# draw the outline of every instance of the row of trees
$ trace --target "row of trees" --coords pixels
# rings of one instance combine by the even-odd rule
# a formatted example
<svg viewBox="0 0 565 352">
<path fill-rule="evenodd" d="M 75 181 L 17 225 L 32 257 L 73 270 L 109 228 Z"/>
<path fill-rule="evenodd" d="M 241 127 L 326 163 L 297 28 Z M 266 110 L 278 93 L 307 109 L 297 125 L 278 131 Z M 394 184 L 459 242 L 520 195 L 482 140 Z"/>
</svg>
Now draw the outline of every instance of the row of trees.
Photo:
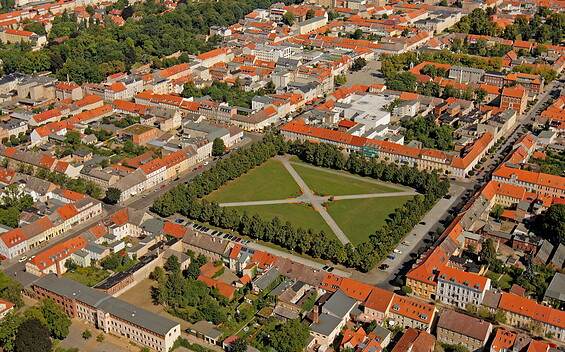
<svg viewBox="0 0 565 352">
<path fill-rule="evenodd" d="M 463 90 L 456 89 L 453 85 L 448 84 L 443 88 L 436 82 L 431 81 L 427 82 L 418 82 L 415 75 L 407 71 L 400 73 L 394 74 L 387 78 L 387 87 L 392 90 L 417 93 L 422 95 L 442 98 L 447 99 L 451 97 L 464 99 L 467 100 L 473 100 L 477 103 L 482 103 L 488 94 L 483 88 L 474 89 L 470 88 Z M 426 65 L 422 70 L 422 74 L 429 74 L 423 72 L 429 72 L 431 77 L 444 76 L 442 75 L 435 75 L 438 70 L 424 70 L 430 67 L 436 68 L 434 65 Z"/>
<path fill-rule="evenodd" d="M 190 218 L 224 228 L 238 231 L 243 235 L 277 244 L 284 247 L 319 258 L 327 259 L 363 271 L 371 270 L 419 220 L 434 204 L 436 200 L 446 194 L 450 183 L 441 181 L 436 173 L 421 172 L 415 168 L 382 162 L 372 159 L 367 159 L 357 154 L 353 154 L 347 157 L 335 146 L 323 143 L 286 143 L 281 135 L 268 134 L 263 140 L 255 143 L 248 149 L 240 149 L 229 158 L 221 161 L 209 171 L 200 175 L 189 185 L 179 185 L 154 201 L 153 210 L 163 217 L 167 217 L 175 213 L 180 213 Z M 386 225 L 356 249 L 349 244 L 344 246 L 335 239 L 331 239 L 322 231 L 318 233 L 312 229 L 295 228 L 289 223 L 282 223 L 278 217 L 271 219 L 264 219 L 257 215 L 239 214 L 235 210 L 221 207 L 216 203 L 201 198 L 220 187 L 228 181 L 238 177 L 272 157 L 287 152 L 294 154 L 307 162 L 319 166 L 348 171 L 352 173 L 401 184 L 415 188 L 425 196 L 417 196 L 392 213 Z"/>
</svg>

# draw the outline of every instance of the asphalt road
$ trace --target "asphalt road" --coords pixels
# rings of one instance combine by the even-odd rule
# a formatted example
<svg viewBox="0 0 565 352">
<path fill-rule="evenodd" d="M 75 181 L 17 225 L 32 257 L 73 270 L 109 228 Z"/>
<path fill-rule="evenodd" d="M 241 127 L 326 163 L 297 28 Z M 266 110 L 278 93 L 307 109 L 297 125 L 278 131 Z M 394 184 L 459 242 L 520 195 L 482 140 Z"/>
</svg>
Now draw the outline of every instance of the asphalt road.
<svg viewBox="0 0 565 352">
<path fill-rule="evenodd" d="M 30 258 L 38 253 L 46 250 L 69 239 L 80 235 L 96 223 L 115 211 L 117 207 L 103 204 L 103 210 L 102 214 L 84 223 L 70 232 L 59 237 L 46 241 L 42 246 L 32 249 L 25 254 L 29 258 L 22 262 L 19 261 L 19 257 L 14 258 L 2 261 L 1 267 L 7 275 L 16 279 L 21 282 L 24 287 L 28 285 L 38 277 L 32 274 L 25 272 L 25 266 L 29 259 Z"/>
<path fill-rule="evenodd" d="M 166 182 L 164 187 L 159 186 L 153 190 L 149 190 L 131 199 L 123 204 L 117 205 L 111 205 L 103 204 L 103 213 L 100 215 L 87 221 L 71 231 L 61 236 L 46 242 L 40 247 L 31 250 L 26 253 L 27 260 L 20 262 L 19 257 L 2 261 L 0 267 L 5 273 L 21 282 L 24 287 L 28 285 L 38 277 L 25 271 L 25 266 L 31 257 L 69 239 L 77 236 L 81 234 L 101 220 L 114 213 L 125 206 L 134 208 L 147 210 L 156 198 L 160 196 L 169 189 L 180 182 L 185 182 L 208 169 L 214 165 L 216 161 L 210 160 L 209 164 L 195 171 L 190 171 L 180 175 L 179 180 L 167 183 Z M 248 147 L 253 142 L 261 139 L 264 136 L 260 134 L 250 134 L 246 133 L 244 138 L 236 147 Z M 146 198 L 141 197 L 144 194 L 149 194 Z"/>
<path fill-rule="evenodd" d="M 181 183 L 186 182 L 198 175 L 210 169 L 217 161 L 213 160 L 213 158 L 210 158 L 204 161 L 209 161 L 209 165 L 204 165 L 200 168 L 192 169 L 179 175 L 178 180 L 165 183 L 154 188 L 143 192 L 135 197 L 132 198 L 121 205 L 140 210 L 141 209 L 148 210 L 155 200 L 173 187 Z M 245 148 L 250 146 L 254 142 L 263 138 L 263 135 L 259 134 L 244 133 L 245 137 L 241 142 L 236 145 L 237 148 Z M 143 195 L 147 195 L 144 199 Z"/>
<path fill-rule="evenodd" d="M 414 259 L 418 257 L 418 250 L 432 241 L 430 232 L 435 232 L 438 227 L 445 226 L 441 221 L 445 220 L 449 215 L 449 210 L 460 202 L 469 188 L 473 189 L 473 182 L 462 182 L 452 181 L 449 192 L 451 199 L 442 198 L 436 204 L 421 220 L 405 238 L 403 242 L 410 242 L 407 245 L 400 243 L 395 248 L 403 253 L 394 253 L 395 259 L 386 258 L 381 264 L 385 264 L 389 266 L 386 270 L 381 270 L 377 268 L 368 273 L 370 282 L 381 288 L 388 290 L 394 290 L 398 288 L 395 284 L 396 279 L 403 276 L 411 267 Z"/>
</svg>

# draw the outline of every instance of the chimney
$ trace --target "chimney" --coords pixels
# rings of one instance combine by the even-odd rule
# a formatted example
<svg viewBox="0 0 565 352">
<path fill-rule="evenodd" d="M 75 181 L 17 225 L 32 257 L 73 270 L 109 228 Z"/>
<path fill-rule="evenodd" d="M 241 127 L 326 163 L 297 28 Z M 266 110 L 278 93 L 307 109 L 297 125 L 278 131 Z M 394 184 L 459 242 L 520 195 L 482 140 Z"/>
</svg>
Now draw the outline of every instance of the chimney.
<svg viewBox="0 0 565 352">
<path fill-rule="evenodd" d="M 312 314 L 312 320 L 314 324 L 318 324 L 319 322 L 319 313 L 317 311 L 313 311 Z"/>
</svg>

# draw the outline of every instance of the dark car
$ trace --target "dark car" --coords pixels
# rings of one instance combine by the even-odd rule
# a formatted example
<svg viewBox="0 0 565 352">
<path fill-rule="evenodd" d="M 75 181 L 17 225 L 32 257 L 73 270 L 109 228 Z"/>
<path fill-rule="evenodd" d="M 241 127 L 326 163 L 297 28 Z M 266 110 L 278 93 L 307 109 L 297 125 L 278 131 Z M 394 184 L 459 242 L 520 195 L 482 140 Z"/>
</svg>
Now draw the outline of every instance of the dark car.
<svg viewBox="0 0 565 352">
<path fill-rule="evenodd" d="M 387 264 L 381 264 L 379 267 L 380 270 L 385 270 L 389 268 L 389 265 Z"/>
<path fill-rule="evenodd" d="M 423 221 L 418 224 L 422 225 L 426 225 L 426 222 Z"/>
<path fill-rule="evenodd" d="M 451 199 L 452 196 L 449 194 L 448 194 L 443 197 L 446 199 Z"/>
</svg>

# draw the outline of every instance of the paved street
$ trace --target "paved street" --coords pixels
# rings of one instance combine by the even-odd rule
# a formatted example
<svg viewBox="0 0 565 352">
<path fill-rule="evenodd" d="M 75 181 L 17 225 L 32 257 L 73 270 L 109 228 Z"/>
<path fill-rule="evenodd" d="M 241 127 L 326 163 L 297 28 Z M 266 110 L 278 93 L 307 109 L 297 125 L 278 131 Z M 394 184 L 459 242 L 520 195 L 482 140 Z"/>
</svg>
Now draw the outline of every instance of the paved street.
<svg viewBox="0 0 565 352">
<path fill-rule="evenodd" d="M 145 191 L 130 199 L 121 205 L 126 206 L 136 209 L 141 209 L 148 210 L 155 200 L 156 199 L 164 194 L 170 189 L 181 183 L 186 182 L 200 174 L 210 169 L 217 161 L 212 158 L 208 158 L 209 163 L 208 165 L 204 165 L 200 168 L 192 169 L 178 175 L 178 180 L 169 181 L 169 182 L 162 185 L 158 185 L 156 188 Z M 249 133 L 245 133 L 245 138 L 235 146 L 238 148 L 247 148 L 254 142 L 263 138 L 263 134 Z M 142 197 L 146 194 L 145 198 Z"/>
<path fill-rule="evenodd" d="M 28 258 L 30 258 L 38 253 L 43 251 L 69 239 L 78 236 L 95 224 L 109 215 L 114 212 L 115 207 L 103 205 L 103 213 L 100 215 L 91 219 L 64 235 L 44 242 L 42 246 L 29 250 L 26 254 Z M 7 275 L 16 279 L 21 282 L 24 287 L 32 283 L 38 277 L 29 273 L 25 272 L 25 265 L 29 259 L 19 263 L 19 257 L 2 261 L 1 267 Z"/>
<path fill-rule="evenodd" d="M 390 266 L 385 272 L 376 268 L 366 274 L 354 272 L 352 277 L 388 290 L 393 290 L 397 287 L 394 284 L 396 278 L 405 274 L 410 269 L 412 261 L 418 256 L 418 250 L 432 239 L 429 232 L 434 232 L 440 226 L 444 226 L 439 222 L 450 214 L 447 211 L 460 202 L 467 188 L 464 183 L 458 183 L 452 182 L 449 193 L 452 197 L 449 199 L 440 199 L 434 207 L 422 218 L 421 223 L 415 226 L 413 230 L 403 240 L 410 243 L 408 245 L 398 244 L 397 248 L 402 252 L 401 254 L 395 253 L 395 259 L 385 259 L 382 263 Z"/>
</svg>

